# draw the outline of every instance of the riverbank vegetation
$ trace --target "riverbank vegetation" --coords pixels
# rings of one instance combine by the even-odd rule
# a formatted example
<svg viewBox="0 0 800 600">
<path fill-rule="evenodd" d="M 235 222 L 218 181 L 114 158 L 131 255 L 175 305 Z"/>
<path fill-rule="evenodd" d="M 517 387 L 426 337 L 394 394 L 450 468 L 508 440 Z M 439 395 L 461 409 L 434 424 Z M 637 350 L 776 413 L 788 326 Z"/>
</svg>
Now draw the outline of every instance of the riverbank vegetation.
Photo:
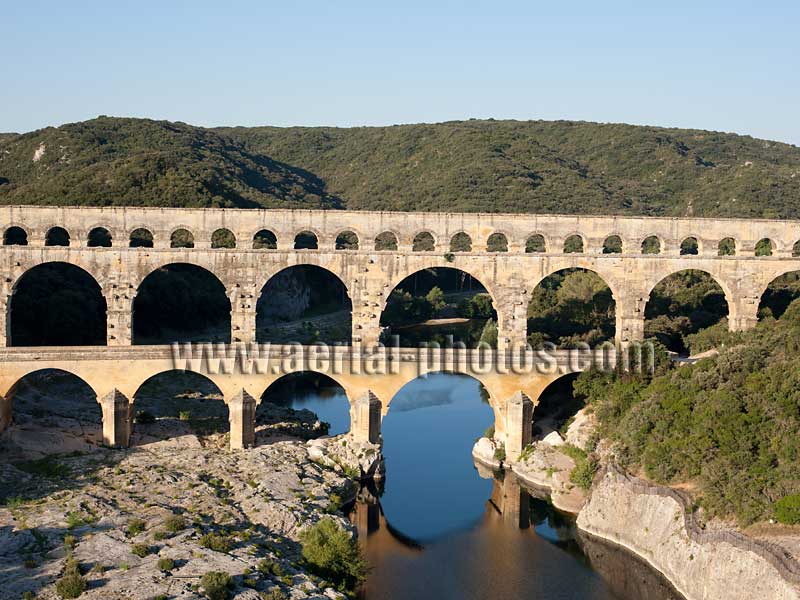
<svg viewBox="0 0 800 600">
<path fill-rule="evenodd" d="M 800 300 L 793 301 L 778 320 L 768 315 L 753 331 L 735 333 L 716 331 L 720 353 L 692 364 L 675 366 L 662 359 L 654 376 L 589 372 L 578 377 L 574 388 L 596 412 L 601 437 L 612 444 L 615 458 L 623 467 L 641 473 L 654 481 L 691 488 L 699 504 L 712 516 L 734 515 L 742 526 L 770 518 L 785 520 L 798 513 L 794 508 L 800 489 Z"/>
</svg>

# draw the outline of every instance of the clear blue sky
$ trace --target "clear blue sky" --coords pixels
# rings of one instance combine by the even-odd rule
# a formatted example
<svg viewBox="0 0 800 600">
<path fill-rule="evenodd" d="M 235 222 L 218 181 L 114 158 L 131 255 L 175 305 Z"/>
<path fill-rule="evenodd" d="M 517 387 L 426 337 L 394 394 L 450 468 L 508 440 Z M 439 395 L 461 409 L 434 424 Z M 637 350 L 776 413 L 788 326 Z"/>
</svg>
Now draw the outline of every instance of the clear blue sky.
<svg viewBox="0 0 800 600">
<path fill-rule="evenodd" d="M 394 2 L 169 2 L 47 2 L 2 0 L 0 27 L 0 131 L 27 131 L 48 125 L 88 119 L 101 114 L 179 120 L 200 125 L 350 125 L 429 122 L 476 117 L 528 119 L 568 119 L 691 127 L 738 132 L 800 145 L 800 3 L 795 0 L 752 2 L 672 1 L 650 9 L 647 2 L 449 2 L 403 0 Z"/>
</svg>

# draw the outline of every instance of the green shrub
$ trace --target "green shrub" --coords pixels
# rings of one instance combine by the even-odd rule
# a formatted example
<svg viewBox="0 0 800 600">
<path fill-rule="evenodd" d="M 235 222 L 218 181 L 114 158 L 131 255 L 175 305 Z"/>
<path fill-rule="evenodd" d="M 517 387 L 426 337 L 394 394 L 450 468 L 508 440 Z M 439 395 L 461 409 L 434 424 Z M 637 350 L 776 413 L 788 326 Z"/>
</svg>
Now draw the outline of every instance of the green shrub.
<svg viewBox="0 0 800 600">
<path fill-rule="evenodd" d="M 790 524 L 800 524 L 800 494 L 793 494 L 784 497 L 775 503 L 774 507 L 775 517 L 779 523 Z"/>
<path fill-rule="evenodd" d="M 501 462 L 506 460 L 506 452 L 503 444 L 499 444 L 495 450 L 494 455 L 494 459 Z"/>
<path fill-rule="evenodd" d="M 144 531 L 146 526 L 145 522 L 142 520 L 137 518 L 133 518 L 128 521 L 126 529 L 126 535 L 129 537 L 133 537 Z"/>
<path fill-rule="evenodd" d="M 173 570 L 175 566 L 174 560 L 170 558 L 159 558 L 157 565 L 160 570 L 166 572 Z"/>
<path fill-rule="evenodd" d="M 180 515 L 169 515 L 164 521 L 164 526 L 168 532 L 175 534 L 181 531 L 186 528 L 186 521 L 184 517 Z"/>
<path fill-rule="evenodd" d="M 75 559 L 70 557 L 65 564 L 64 575 L 56 581 L 56 592 L 61 599 L 70 599 L 77 598 L 86 590 L 87 584 L 85 578 L 81 575 L 79 565 Z"/>
<path fill-rule="evenodd" d="M 187 410 L 185 411 L 180 411 L 179 414 L 179 420 L 184 421 L 189 421 L 191 418 L 191 411 Z"/>
<path fill-rule="evenodd" d="M 200 545 L 214 551 L 227 553 L 231 550 L 232 546 L 231 540 L 228 536 L 212 533 L 207 533 L 201 537 L 199 541 Z"/>
<path fill-rule="evenodd" d="M 483 437 L 490 438 L 488 439 L 493 439 L 495 435 L 495 426 L 491 424 L 484 432 Z"/>
<path fill-rule="evenodd" d="M 151 550 L 150 545 L 143 543 L 137 543 L 132 546 L 132 553 L 138 557 L 143 558 L 150 554 Z"/>
<path fill-rule="evenodd" d="M 200 584 L 206 597 L 210 600 L 227 600 L 230 595 L 230 591 L 233 587 L 233 582 L 231 577 L 228 573 L 219 571 L 209 571 L 202 576 Z"/>
<path fill-rule="evenodd" d="M 283 569 L 279 563 L 275 561 L 267 559 L 262 559 L 257 565 L 257 570 L 264 575 L 271 575 L 279 578 L 284 575 Z"/>
<path fill-rule="evenodd" d="M 302 555 L 310 570 L 325 579 L 332 582 L 342 591 L 354 589 L 366 579 L 367 565 L 355 540 L 339 525 L 333 519 L 324 518 L 316 524 L 302 533 L 300 537 L 302 545 Z"/>
</svg>

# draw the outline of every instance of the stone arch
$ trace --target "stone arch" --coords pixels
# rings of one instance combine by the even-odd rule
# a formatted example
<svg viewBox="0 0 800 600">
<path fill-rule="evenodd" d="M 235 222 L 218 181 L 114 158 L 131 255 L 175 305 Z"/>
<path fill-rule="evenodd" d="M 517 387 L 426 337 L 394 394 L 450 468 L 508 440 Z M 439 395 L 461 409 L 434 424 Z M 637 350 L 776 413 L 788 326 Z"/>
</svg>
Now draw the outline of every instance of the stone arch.
<svg viewBox="0 0 800 600">
<path fill-rule="evenodd" d="M 338 232 L 335 238 L 335 250 L 359 250 L 359 237 L 352 229 L 348 229 Z"/>
<path fill-rule="evenodd" d="M 494 232 L 487 238 L 486 249 L 489 252 L 508 252 L 508 238 L 505 233 L 499 232 Z"/>
<path fill-rule="evenodd" d="M 533 429 L 532 433 L 534 441 L 544 439 L 549 433 L 560 430 L 562 426 L 584 406 L 584 402 L 575 396 L 572 385 L 579 375 L 581 371 L 565 372 L 556 372 L 542 389 L 536 398 L 531 398 L 534 403 L 532 423 Z"/>
<path fill-rule="evenodd" d="M 277 249 L 277 237 L 275 233 L 268 229 L 260 229 L 253 237 L 253 249 Z"/>
<path fill-rule="evenodd" d="M 47 393 L 47 387 L 51 385 L 58 387 L 63 391 L 66 379 L 71 380 L 72 385 L 68 394 L 69 400 L 61 410 L 57 410 L 59 420 L 63 420 L 66 415 L 70 420 L 80 422 L 78 433 L 86 437 L 86 441 L 96 444 L 103 442 L 103 431 L 102 412 L 96 390 L 81 376 L 71 371 L 58 368 L 43 368 L 32 370 L 20 375 L 7 389 L 4 394 L 0 394 L 0 433 L 16 420 L 13 415 L 28 408 L 36 415 L 31 421 L 34 426 L 40 425 L 48 416 L 49 403 L 43 403 L 39 401 L 41 395 Z M 85 423 L 97 424 L 94 432 L 88 433 L 84 427 Z M 94 413 L 95 418 L 86 419 L 87 412 Z M 70 411 L 74 414 L 63 415 L 62 410 Z M 27 395 L 35 396 L 26 401 Z"/>
<path fill-rule="evenodd" d="M 319 236 L 316 232 L 306 229 L 295 234 L 294 239 L 294 249 L 319 249 Z"/>
<path fill-rule="evenodd" d="M 222 249 L 220 248 L 232 249 L 236 248 L 236 239 L 234 233 L 230 230 L 226 228 L 219 228 L 212 233 L 211 240 L 211 248 L 214 249 Z"/>
<path fill-rule="evenodd" d="M 623 252 L 623 244 L 621 236 L 617 234 L 611 234 L 604 239 L 602 250 L 602 254 L 614 254 Z"/>
<path fill-rule="evenodd" d="M 563 249 L 563 253 L 585 253 L 586 249 L 585 241 L 582 235 L 578 233 L 569 234 L 565 239 Z"/>
<path fill-rule="evenodd" d="M 765 238 L 767 237 L 761 239 L 756 243 L 755 248 L 755 256 L 772 256 L 777 248 L 775 242 L 769 238 Z"/>
<path fill-rule="evenodd" d="M 24 246 L 28 245 L 28 233 L 26 229 L 18 225 L 9 225 L 5 230 L 3 236 L 3 245 L 19 245 Z"/>
<path fill-rule="evenodd" d="M 69 246 L 71 240 L 69 232 L 65 228 L 58 226 L 52 226 L 47 231 L 45 237 L 45 246 Z"/>
<path fill-rule="evenodd" d="M 525 253 L 543 253 L 547 252 L 548 244 L 547 239 L 542 233 L 534 233 L 526 239 Z"/>
<path fill-rule="evenodd" d="M 412 243 L 412 251 L 417 252 L 432 252 L 436 250 L 437 246 L 437 242 L 436 238 L 432 232 L 427 230 L 423 230 L 415 234 Z"/>
<path fill-rule="evenodd" d="M 800 256 L 800 239 L 793 244 L 792 249 L 791 255 L 792 257 L 796 257 Z"/>
<path fill-rule="evenodd" d="M 213 377 L 196 371 L 176 368 L 164 370 L 150 375 L 138 385 L 130 398 L 132 421 L 132 446 L 183 435 L 197 435 L 201 437 L 223 434 L 229 430 L 228 398 L 224 397 L 222 390 Z"/>
<path fill-rule="evenodd" d="M 586 342 L 592 347 L 614 339 L 617 332 L 616 317 L 620 309 L 617 286 L 612 278 L 600 272 L 591 264 L 549 269 L 532 287 L 527 297 L 526 314 L 526 335 L 529 343 L 535 348 L 546 342 L 572 347 L 579 342 Z M 584 307 L 592 309 L 583 312 Z M 579 273 L 591 274 L 586 276 Z"/>
<path fill-rule="evenodd" d="M 375 237 L 375 251 L 398 251 L 398 243 L 399 237 L 395 232 L 387 230 L 382 232 Z"/>
<path fill-rule="evenodd" d="M 386 288 L 392 290 L 383 297 L 379 321 L 387 333 L 392 325 L 401 336 L 401 345 L 407 343 L 416 346 L 413 340 L 426 332 L 414 332 L 410 328 L 423 322 L 446 310 L 448 314 L 461 321 L 442 322 L 443 328 L 437 331 L 438 325 L 432 324 L 429 333 L 435 337 L 453 334 L 455 341 L 464 340 L 468 346 L 483 334 L 483 330 L 476 330 L 477 326 L 486 327 L 491 319 L 499 331 L 503 326 L 494 290 L 487 286 L 468 268 L 437 265 L 418 269 L 397 276 Z M 445 297 L 464 287 L 472 293 L 455 301 L 446 301 Z M 431 295 L 434 288 L 439 288 L 443 295 Z M 486 332 L 487 337 L 491 338 L 491 332 Z M 489 303 L 480 297 L 488 297 Z"/>
<path fill-rule="evenodd" d="M 734 238 L 730 237 L 727 237 L 720 240 L 718 244 L 717 251 L 718 256 L 731 256 L 736 255 L 736 242 Z"/>
<path fill-rule="evenodd" d="M 644 307 L 645 329 L 645 337 L 657 337 L 671 350 L 682 353 L 687 350 L 684 340 L 685 335 L 690 335 L 717 323 L 728 317 L 732 318 L 735 307 L 735 299 L 726 281 L 705 269 L 683 268 L 661 272 L 646 282 L 647 300 Z M 687 294 L 683 303 L 672 294 L 660 297 L 657 290 L 661 284 L 668 285 L 668 281 L 682 276 L 685 280 L 679 287 L 684 290 L 699 286 L 699 291 L 694 294 Z M 714 288 L 722 292 L 721 296 Z M 703 292 L 703 296 L 699 297 L 699 292 Z"/>
<path fill-rule="evenodd" d="M 353 298 L 347 285 L 339 275 L 322 266 L 311 264 L 297 264 L 282 269 L 270 275 L 259 288 L 256 304 L 256 341 L 306 342 L 325 341 L 329 343 L 352 342 L 352 324 Z M 304 323 L 308 322 L 315 328 L 315 318 L 329 315 L 343 311 L 341 322 L 334 319 L 332 323 L 321 323 L 322 329 L 311 330 Z M 325 308 L 329 309 L 321 314 L 315 312 Z M 307 316 L 310 311 L 315 311 L 313 315 Z M 292 339 L 283 339 L 287 335 Z M 276 336 L 276 329 L 280 330 Z"/>
<path fill-rule="evenodd" d="M 450 242 L 450 252 L 472 252 L 472 238 L 465 231 L 460 231 L 452 236 Z"/>
<path fill-rule="evenodd" d="M 775 276 L 765 285 L 760 289 L 758 294 L 759 302 L 757 313 L 759 319 L 769 316 L 776 318 L 780 318 L 791 302 L 800 296 L 800 270 L 790 270 L 781 272 Z"/>
<path fill-rule="evenodd" d="M 698 255 L 702 253 L 700 238 L 694 234 L 683 239 L 679 247 L 679 255 Z"/>
<path fill-rule="evenodd" d="M 229 343 L 231 334 L 231 304 L 224 285 L 217 275 L 204 266 L 187 261 L 179 262 L 166 262 L 157 266 L 144 277 L 139 284 L 132 302 L 132 344 L 165 343 L 191 341 L 209 341 Z"/>
<path fill-rule="evenodd" d="M 154 237 L 151 231 L 145 227 L 136 227 L 130 231 L 129 237 L 129 247 L 134 248 L 142 247 L 143 248 L 154 248 Z"/>
<path fill-rule="evenodd" d="M 109 228 L 102 226 L 97 226 L 90 229 L 87 235 L 87 247 L 112 247 L 113 238 Z"/>
<path fill-rule="evenodd" d="M 194 235 L 188 227 L 181 226 L 172 230 L 170 234 L 170 248 L 195 248 L 195 240 Z"/>
<path fill-rule="evenodd" d="M 80 266 L 68 262 L 56 261 L 39 263 L 23 272 L 14 282 L 7 310 L 8 346 L 21 346 L 106 345 L 107 307 L 101 285 L 93 275 Z"/>
<path fill-rule="evenodd" d="M 351 403 L 345 387 L 334 375 L 314 369 L 312 360 L 306 370 L 283 374 L 268 385 L 259 398 L 256 414 L 257 425 L 269 419 L 270 410 L 277 406 L 297 410 L 310 410 L 321 420 L 330 424 L 330 428 L 319 432 L 331 435 L 339 435 L 351 431 L 352 422 Z"/>
<path fill-rule="evenodd" d="M 662 250 L 663 246 L 662 240 L 656 235 L 649 235 L 642 241 L 641 246 L 641 254 L 660 254 Z"/>
</svg>

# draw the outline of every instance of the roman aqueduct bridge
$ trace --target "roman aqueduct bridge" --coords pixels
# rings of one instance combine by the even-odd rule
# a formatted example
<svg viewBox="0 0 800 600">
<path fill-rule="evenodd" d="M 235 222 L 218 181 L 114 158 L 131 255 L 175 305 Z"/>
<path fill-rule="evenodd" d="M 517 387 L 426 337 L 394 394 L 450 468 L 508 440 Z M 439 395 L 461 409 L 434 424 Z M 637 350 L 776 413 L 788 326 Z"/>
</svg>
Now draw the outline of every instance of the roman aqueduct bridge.
<svg viewBox="0 0 800 600">
<path fill-rule="evenodd" d="M 139 385 L 151 376 L 169 369 L 170 347 L 132 345 L 133 302 L 142 281 L 158 268 L 175 263 L 193 264 L 209 271 L 224 285 L 231 303 L 231 340 L 234 346 L 255 341 L 257 299 L 268 280 L 283 270 L 294 265 L 316 265 L 339 277 L 352 301 L 352 346 L 338 351 L 361 356 L 373 352 L 381 333 L 380 317 L 391 291 L 407 276 L 432 267 L 458 268 L 480 281 L 491 296 L 497 315 L 498 355 L 526 345 L 527 306 L 536 286 L 548 275 L 570 267 L 595 271 L 611 288 L 616 308 L 616 344 L 619 349 L 644 337 L 644 308 L 655 285 L 673 273 L 692 268 L 709 273 L 725 292 L 732 331 L 755 326 L 760 298 L 773 278 L 800 269 L 800 221 L 541 215 L 414 213 L 288 210 L 46 207 L 0 206 L 0 348 L 0 397 L 7 396 L 19 378 L 39 369 L 60 368 L 82 377 L 96 392 L 103 408 L 106 441 L 125 446 L 130 432 L 130 401 Z M 93 276 L 106 300 L 107 347 L 10 348 L 15 288 L 25 273 L 39 265 L 53 262 L 73 264 Z M 479 377 L 492 398 L 498 431 L 509 437 L 511 457 L 525 444 L 524 421 L 544 386 L 571 369 L 565 366 L 556 374 L 525 379 L 497 372 Z M 346 373 L 331 376 L 342 384 L 351 400 L 353 432 L 367 439 L 376 435 L 375 414 L 384 413 L 393 394 L 416 375 L 404 367 L 392 375 Z M 234 447 L 251 444 L 255 400 L 270 381 L 271 374 L 240 376 L 210 375 L 225 396 L 231 414 L 231 442 Z M 12 418 L 8 401 L 0 413 L 0 429 Z"/>
</svg>

